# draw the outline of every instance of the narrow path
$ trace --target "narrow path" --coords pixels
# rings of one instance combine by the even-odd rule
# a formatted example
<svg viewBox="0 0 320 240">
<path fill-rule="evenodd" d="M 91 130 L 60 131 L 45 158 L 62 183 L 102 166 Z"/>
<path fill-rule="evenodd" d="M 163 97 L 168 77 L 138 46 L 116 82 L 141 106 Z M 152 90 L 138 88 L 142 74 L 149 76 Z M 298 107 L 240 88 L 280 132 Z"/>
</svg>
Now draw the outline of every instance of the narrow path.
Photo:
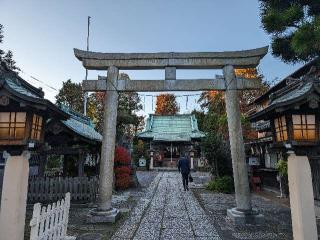
<svg viewBox="0 0 320 240">
<path fill-rule="evenodd" d="M 122 240 L 126 239 L 141 240 L 145 239 L 148 240 L 159 239 L 168 240 L 172 239 L 177 240 L 181 239 L 208 240 L 221 240 L 215 228 L 211 224 L 209 219 L 194 196 L 191 191 L 187 192 L 183 191 L 180 174 L 176 172 L 163 172 L 158 174 L 147 190 L 145 196 L 141 198 L 137 205 L 132 212 L 130 216 L 118 230 L 112 238 L 114 240 Z"/>
</svg>

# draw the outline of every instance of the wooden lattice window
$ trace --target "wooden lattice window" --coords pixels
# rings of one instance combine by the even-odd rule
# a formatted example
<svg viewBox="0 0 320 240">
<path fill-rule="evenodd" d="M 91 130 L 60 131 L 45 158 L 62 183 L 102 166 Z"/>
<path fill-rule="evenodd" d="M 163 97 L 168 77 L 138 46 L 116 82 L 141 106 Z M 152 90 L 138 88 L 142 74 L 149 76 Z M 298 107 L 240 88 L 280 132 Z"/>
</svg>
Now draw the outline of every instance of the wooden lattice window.
<svg viewBox="0 0 320 240">
<path fill-rule="evenodd" d="M 311 140 L 315 140 L 316 136 L 316 130 L 315 119 L 315 115 L 292 115 L 293 129 L 293 139 L 296 140 L 305 140 L 309 141 Z"/>
<path fill-rule="evenodd" d="M 42 116 L 40 116 L 36 114 L 33 115 L 32 128 L 31 135 L 31 139 L 36 140 L 40 140 L 41 136 L 42 126 L 43 119 Z"/>
<path fill-rule="evenodd" d="M 0 112 L 0 139 L 3 140 L 21 140 L 25 138 L 26 117 L 26 113 L 24 112 Z"/>
<path fill-rule="evenodd" d="M 276 136 L 276 141 L 281 142 L 279 141 L 284 141 L 288 140 L 288 136 L 286 120 L 285 116 L 281 116 L 274 119 L 275 128 Z"/>
</svg>

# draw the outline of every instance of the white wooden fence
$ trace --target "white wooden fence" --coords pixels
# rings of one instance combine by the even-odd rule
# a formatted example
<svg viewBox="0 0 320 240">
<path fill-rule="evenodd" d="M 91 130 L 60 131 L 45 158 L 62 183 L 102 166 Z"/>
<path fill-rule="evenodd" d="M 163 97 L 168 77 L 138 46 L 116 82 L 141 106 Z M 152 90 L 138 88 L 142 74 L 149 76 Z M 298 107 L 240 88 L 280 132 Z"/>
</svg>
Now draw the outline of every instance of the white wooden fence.
<svg viewBox="0 0 320 240">
<path fill-rule="evenodd" d="M 68 223 L 70 204 L 70 193 L 66 193 L 65 198 L 56 202 L 51 205 L 41 207 L 40 203 L 35 203 L 33 210 L 33 215 L 30 224 L 31 229 L 30 236 L 30 240 L 72 240 L 77 238 L 71 237 L 66 236 Z"/>
<path fill-rule="evenodd" d="M 51 202 L 56 201 L 64 197 L 65 193 L 70 192 L 71 194 L 71 201 L 76 202 L 95 202 L 98 192 L 98 177 L 65 177 L 67 178 L 59 177 L 30 177 L 28 187 L 28 203 L 43 202 Z"/>
</svg>

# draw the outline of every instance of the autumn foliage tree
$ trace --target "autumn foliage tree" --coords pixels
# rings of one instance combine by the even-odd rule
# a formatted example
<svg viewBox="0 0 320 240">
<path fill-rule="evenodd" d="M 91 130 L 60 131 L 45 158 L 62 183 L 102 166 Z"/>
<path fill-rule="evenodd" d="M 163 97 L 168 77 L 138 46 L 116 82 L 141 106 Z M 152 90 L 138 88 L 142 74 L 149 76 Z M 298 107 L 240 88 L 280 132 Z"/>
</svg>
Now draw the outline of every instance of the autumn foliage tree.
<svg viewBox="0 0 320 240">
<path fill-rule="evenodd" d="M 206 137 L 201 141 L 201 145 L 209 162 L 212 167 L 213 174 L 217 176 L 229 175 L 232 173 L 231 168 L 231 160 L 228 137 L 228 126 L 225 99 L 225 94 L 221 91 L 205 91 L 200 95 L 199 103 L 203 111 L 202 112 L 196 111 L 193 112 L 197 117 L 200 130 L 206 132 Z M 256 138 L 256 132 L 252 130 L 248 120 L 246 118 L 245 114 L 249 109 L 248 105 L 254 99 L 264 93 L 268 88 L 268 84 L 262 82 L 260 88 L 256 90 L 247 90 L 239 91 L 239 100 L 241 115 L 242 113 L 241 119 L 243 130 L 244 139 Z M 258 73 L 256 69 L 253 69 L 235 69 L 235 76 L 249 79 L 262 78 Z"/>
<path fill-rule="evenodd" d="M 178 102 L 177 104 L 176 98 L 174 94 L 159 94 L 161 95 L 157 96 L 156 107 L 155 113 L 159 115 L 174 115 L 178 113 L 179 111 Z"/>
</svg>

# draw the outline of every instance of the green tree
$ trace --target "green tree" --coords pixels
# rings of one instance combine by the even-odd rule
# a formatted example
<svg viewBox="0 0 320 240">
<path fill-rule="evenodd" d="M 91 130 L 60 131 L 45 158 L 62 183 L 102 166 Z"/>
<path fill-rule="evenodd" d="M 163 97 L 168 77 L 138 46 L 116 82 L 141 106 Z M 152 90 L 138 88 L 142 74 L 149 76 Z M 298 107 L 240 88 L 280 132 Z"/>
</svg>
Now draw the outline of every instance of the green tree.
<svg viewBox="0 0 320 240">
<path fill-rule="evenodd" d="M 0 45 L 3 41 L 4 36 L 3 33 L 3 26 L 4 25 L 0 24 Z M 4 53 L 4 52 L 1 48 L 0 50 L 0 60 L 1 60 Z"/>
<path fill-rule="evenodd" d="M 117 138 L 118 142 L 121 142 L 123 136 L 127 137 L 132 138 L 141 126 L 141 122 L 143 122 L 143 117 L 136 116 L 136 112 L 143 108 L 142 107 L 138 94 L 134 92 L 119 93 L 118 111 L 117 124 Z M 63 85 L 56 97 L 56 103 L 66 105 L 78 112 L 83 113 L 84 105 L 84 98 L 81 83 L 73 83 L 70 79 L 63 83 Z M 96 126 L 96 130 L 101 133 L 103 132 L 104 110 L 104 101 L 106 92 L 97 92 L 89 95 L 88 100 L 87 112 L 88 116 L 92 119 Z M 119 78 L 124 79 L 129 79 L 128 75 L 124 73 L 120 73 Z"/>
<path fill-rule="evenodd" d="M 69 78 L 65 83 L 64 81 L 62 87 L 59 91 L 59 92 L 56 96 L 56 103 L 65 105 L 80 113 L 83 113 L 84 99 L 81 83 L 73 83 Z"/>
<path fill-rule="evenodd" d="M 281 58 L 285 62 L 292 63 L 300 61 L 307 61 L 319 56 L 320 52 L 320 0 L 315 0 L 260 0 L 261 19 L 264 30 L 272 36 L 272 54 L 277 57 Z"/>
<path fill-rule="evenodd" d="M 207 134 L 201 142 L 202 149 L 212 169 L 213 174 L 217 176 L 230 175 L 232 174 L 232 167 L 228 135 L 228 127 L 224 92 L 218 91 L 204 91 L 199 98 L 199 103 L 203 111 L 194 111 L 193 114 L 195 114 L 198 120 L 199 129 Z M 251 130 L 250 125 L 245 116 L 245 113 L 249 110 L 248 103 L 265 92 L 268 88 L 268 84 L 262 83 L 260 89 L 256 90 L 251 90 L 239 91 L 239 98 L 240 110 L 242 114 L 241 120 L 243 128 L 244 138 L 255 138 L 252 133 L 256 134 L 256 132 Z M 235 74 L 239 77 L 252 78 L 263 77 L 258 74 L 256 69 L 236 69 Z"/>
<path fill-rule="evenodd" d="M 9 50 L 6 52 L 2 49 L 0 47 L 0 61 L 5 63 L 10 70 L 18 72 L 21 70 L 20 68 L 16 66 L 16 62 L 13 59 L 13 54 L 11 50 Z M 3 26 L 4 25 L 0 24 L 0 44 L 3 43 L 3 37 L 4 39 L 3 30 Z"/>
</svg>

